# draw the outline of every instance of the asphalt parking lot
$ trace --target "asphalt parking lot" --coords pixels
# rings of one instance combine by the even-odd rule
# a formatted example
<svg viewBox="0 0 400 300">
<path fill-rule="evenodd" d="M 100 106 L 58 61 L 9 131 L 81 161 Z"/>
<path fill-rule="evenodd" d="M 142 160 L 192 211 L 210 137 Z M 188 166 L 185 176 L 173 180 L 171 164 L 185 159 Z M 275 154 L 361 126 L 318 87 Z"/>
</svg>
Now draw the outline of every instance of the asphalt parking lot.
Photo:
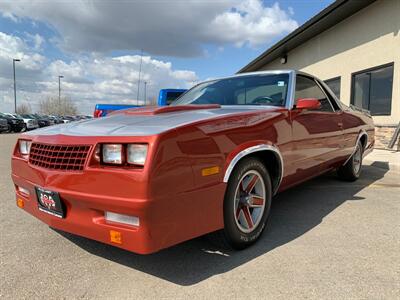
<svg viewBox="0 0 400 300">
<path fill-rule="evenodd" d="M 16 134 L 1 134 L 0 139 L 0 189 L 1 201 L 0 220 L 1 264 L 0 297 L 9 299 L 30 298 L 100 298 L 104 299 L 125 298 L 197 298 L 206 299 L 245 298 L 250 299 L 281 298 L 316 298 L 339 299 L 349 298 L 400 299 L 400 169 L 384 160 L 386 154 L 372 155 L 365 163 L 361 179 L 354 183 L 340 182 L 331 174 L 325 175 L 279 195 L 274 199 L 269 229 L 255 246 L 240 252 L 220 252 L 205 237 L 192 240 L 149 256 L 140 256 L 86 239 L 55 231 L 15 206 L 14 188 L 10 178 L 10 154 L 16 140 Z M 392 161 L 399 158 L 399 152 L 390 156 Z"/>
</svg>

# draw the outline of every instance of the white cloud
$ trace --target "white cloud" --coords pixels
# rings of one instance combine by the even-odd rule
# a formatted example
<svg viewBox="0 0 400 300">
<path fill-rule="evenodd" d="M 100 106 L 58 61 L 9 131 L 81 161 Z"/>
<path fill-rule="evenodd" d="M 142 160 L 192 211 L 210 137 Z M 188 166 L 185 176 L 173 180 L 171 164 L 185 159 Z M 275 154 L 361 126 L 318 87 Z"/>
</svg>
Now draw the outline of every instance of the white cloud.
<svg viewBox="0 0 400 300">
<path fill-rule="evenodd" d="M 261 46 L 277 36 L 291 31 L 297 27 L 297 23 L 292 19 L 293 10 L 283 11 L 277 3 L 269 6 L 260 0 L 190 1 L 106 1 L 94 0 L 90 1 L 78 0 L 72 1 L 56 0 L 50 1 L 34 0 L 28 1 L 0 0 L 0 15 L 17 23 L 23 18 L 35 27 L 37 22 L 44 22 L 51 28 L 57 30 L 57 35 L 46 40 L 42 35 L 26 33 L 16 36 L 0 32 L 0 111 L 12 111 L 13 94 L 12 71 L 12 58 L 22 59 L 17 64 L 17 98 L 20 103 L 24 101 L 29 102 L 34 109 L 38 109 L 38 104 L 41 99 L 58 94 L 58 76 L 63 74 L 62 85 L 62 93 L 71 97 L 83 113 L 91 113 L 95 103 L 102 102 L 115 103 L 126 103 L 136 99 L 139 72 L 140 56 L 136 55 L 108 56 L 110 51 L 121 50 L 125 53 L 134 50 L 143 49 L 148 55 L 143 56 L 140 92 L 139 98 L 143 99 L 144 89 L 144 82 L 147 82 L 147 97 L 155 99 L 160 88 L 187 88 L 199 80 L 194 71 L 175 69 L 170 62 L 154 58 L 155 55 L 186 57 L 207 54 L 204 45 L 215 45 L 220 52 L 228 45 L 245 46 Z M 58 46 L 63 50 L 69 50 L 71 61 L 56 60 L 52 61 L 43 53 L 46 43 Z"/>
<path fill-rule="evenodd" d="M 261 45 L 272 38 L 282 33 L 282 31 L 293 31 L 298 25 L 296 21 L 292 20 L 286 12 L 280 9 L 277 2 L 271 7 L 264 7 L 261 1 L 257 0 L 247 0 L 238 5 L 234 11 L 226 12 L 217 16 L 209 25 L 209 32 L 211 37 L 218 41 L 225 43 L 232 43 L 239 47 L 247 42 L 253 46 Z"/>
<path fill-rule="evenodd" d="M 214 44 L 221 47 L 227 44 L 233 44 L 239 47 L 248 44 L 252 46 L 258 46 L 266 43 L 274 37 L 294 30 L 298 25 L 296 21 L 292 19 L 292 10 L 287 12 L 281 9 L 277 3 L 270 6 L 265 5 L 261 0 L 191 1 L 44 1 L 37 0 L 25 1 L 7 0 L 0 2 L 0 11 L 10 18 L 27 17 L 34 20 L 46 22 L 58 30 L 61 36 L 59 43 L 65 49 L 75 52 L 106 52 L 114 50 L 137 50 L 141 49 L 152 55 L 181 56 L 189 56 L 204 55 L 204 44 Z"/>
<path fill-rule="evenodd" d="M 108 57 L 100 55 L 90 55 L 68 62 L 57 60 L 50 62 L 46 61 L 43 56 L 32 51 L 34 44 L 31 49 L 26 42 L 20 38 L 0 32 L 0 70 L 7 70 L 7 72 L 0 72 L 0 111 L 13 111 L 12 57 L 20 57 L 22 61 L 18 63 L 17 76 L 17 99 L 18 103 L 28 102 L 33 109 L 37 111 L 39 101 L 49 96 L 54 96 L 58 94 L 58 76 L 63 74 L 62 85 L 62 94 L 70 97 L 78 106 L 80 112 L 91 114 L 96 103 L 136 103 L 140 59 L 140 55 L 130 55 L 115 57 Z M 147 81 L 147 100 L 156 99 L 158 92 L 161 88 L 189 88 L 198 78 L 194 72 L 187 70 L 175 70 L 170 62 L 161 61 L 148 56 L 142 56 L 142 64 L 141 81 L 139 98 L 143 102 L 144 92 L 144 81 Z"/>
<path fill-rule="evenodd" d="M 9 74 L 12 70 L 10 67 L 13 59 L 19 59 L 24 61 L 24 63 L 21 67 L 27 71 L 33 71 L 37 70 L 41 68 L 45 60 L 43 56 L 31 50 L 25 41 L 18 37 L 10 35 L 0 32 L 0 76 L 3 74 Z"/>
<path fill-rule="evenodd" d="M 40 35 L 36 33 L 37 34 L 31 34 L 26 32 L 25 34 L 27 37 L 27 39 L 33 47 L 34 50 L 38 51 L 42 50 L 42 47 L 45 42 L 45 38 Z"/>
</svg>

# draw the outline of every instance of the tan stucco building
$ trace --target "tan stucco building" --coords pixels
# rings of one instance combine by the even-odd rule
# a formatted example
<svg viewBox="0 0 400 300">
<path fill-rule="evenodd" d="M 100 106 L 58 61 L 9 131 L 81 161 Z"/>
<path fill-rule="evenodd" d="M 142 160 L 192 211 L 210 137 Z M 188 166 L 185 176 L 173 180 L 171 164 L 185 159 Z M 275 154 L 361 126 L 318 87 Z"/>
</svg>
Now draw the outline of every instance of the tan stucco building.
<svg viewBox="0 0 400 300">
<path fill-rule="evenodd" d="M 245 72 L 274 69 L 295 69 L 310 73 L 325 81 L 346 105 L 352 104 L 370 110 L 379 133 L 380 128 L 387 133 L 388 139 L 400 120 L 400 0 L 338 0 L 273 46 L 238 72 Z"/>
</svg>

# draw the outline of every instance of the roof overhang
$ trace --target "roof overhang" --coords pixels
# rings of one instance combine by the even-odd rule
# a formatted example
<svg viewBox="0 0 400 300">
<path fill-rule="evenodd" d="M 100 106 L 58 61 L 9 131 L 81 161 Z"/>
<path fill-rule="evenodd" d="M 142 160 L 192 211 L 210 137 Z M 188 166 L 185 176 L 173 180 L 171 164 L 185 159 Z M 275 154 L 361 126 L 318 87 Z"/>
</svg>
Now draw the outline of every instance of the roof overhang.
<svg viewBox="0 0 400 300">
<path fill-rule="evenodd" d="M 360 1 L 354 0 L 337 0 L 294 31 L 267 50 L 236 73 L 257 71 L 263 66 L 278 58 L 283 56 L 293 49 L 326 30 L 337 24 L 343 20 L 349 17 L 377 0 L 364 0 Z"/>
</svg>

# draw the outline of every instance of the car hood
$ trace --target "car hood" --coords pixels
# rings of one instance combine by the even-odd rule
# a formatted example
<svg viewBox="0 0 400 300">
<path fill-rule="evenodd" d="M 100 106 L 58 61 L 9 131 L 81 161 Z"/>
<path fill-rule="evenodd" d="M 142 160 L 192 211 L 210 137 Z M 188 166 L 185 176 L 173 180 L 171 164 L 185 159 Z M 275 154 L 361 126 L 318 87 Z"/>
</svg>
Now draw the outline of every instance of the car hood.
<svg viewBox="0 0 400 300">
<path fill-rule="evenodd" d="M 262 110 L 270 113 L 271 116 L 278 115 L 282 108 L 266 106 L 228 106 L 210 105 L 206 106 L 198 105 L 197 106 L 183 107 L 176 106 L 177 110 L 169 107 L 159 108 L 131 109 L 116 112 L 108 116 L 89 120 L 83 120 L 36 130 L 33 132 L 27 132 L 26 135 L 55 135 L 86 136 L 144 136 L 157 134 L 182 126 L 201 121 L 217 118 L 224 116 L 231 116 L 239 114 L 255 112 Z"/>
</svg>

